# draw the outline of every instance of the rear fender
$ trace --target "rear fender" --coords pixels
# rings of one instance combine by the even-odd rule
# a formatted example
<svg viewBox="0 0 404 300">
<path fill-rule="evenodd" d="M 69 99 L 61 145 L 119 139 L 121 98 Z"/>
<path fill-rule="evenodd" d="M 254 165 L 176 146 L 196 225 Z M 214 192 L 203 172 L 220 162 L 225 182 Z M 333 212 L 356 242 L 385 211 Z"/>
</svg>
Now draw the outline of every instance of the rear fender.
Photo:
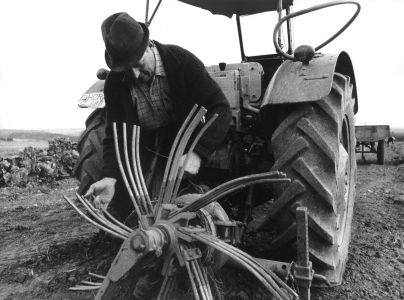
<svg viewBox="0 0 404 300">
<path fill-rule="evenodd" d="M 274 75 L 269 84 L 263 98 L 261 109 L 265 111 L 268 106 L 283 104 L 290 104 L 316 101 L 322 99 L 328 95 L 331 91 L 334 73 L 337 72 L 349 76 L 350 80 L 353 85 L 353 97 L 355 100 L 354 112 L 358 112 L 358 103 L 356 85 L 352 63 L 349 56 L 346 52 L 342 52 L 337 55 L 323 54 L 316 54 L 314 58 L 307 65 L 303 65 L 302 62 L 288 60 L 283 63 Z"/>
<path fill-rule="evenodd" d="M 78 102 L 78 106 L 82 108 L 93 108 L 91 109 L 101 108 L 105 107 L 104 92 L 104 88 L 105 80 L 98 80 L 82 95 Z"/>
</svg>

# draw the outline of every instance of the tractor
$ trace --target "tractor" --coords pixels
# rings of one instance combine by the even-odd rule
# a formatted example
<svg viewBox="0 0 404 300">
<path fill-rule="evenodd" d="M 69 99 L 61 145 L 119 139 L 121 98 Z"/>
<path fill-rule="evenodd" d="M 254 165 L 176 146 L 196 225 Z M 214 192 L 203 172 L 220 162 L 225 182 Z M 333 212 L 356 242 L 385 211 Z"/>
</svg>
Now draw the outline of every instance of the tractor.
<svg viewBox="0 0 404 300">
<path fill-rule="evenodd" d="M 177 191 L 184 174 L 178 166 L 178 157 L 184 153 L 185 146 L 192 147 L 204 130 L 197 126 L 205 112 L 203 107 L 195 107 L 179 131 L 166 162 L 165 175 L 157 191 L 149 190 L 153 179 L 153 158 L 148 166 L 141 165 L 139 156 L 142 148 L 140 141 L 141 129 L 135 126 L 131 129 L 124 124 L 114 124 L 115 130 L 132 132 L 131 143 L 129 137 L 122 144 L 116 139 L 117 156 L 127 192 L 134 204 L 137 225 L 124 224 L 105 210 L 100 212 L 91 205 L 91 201 L 81 196 L 92 183 L 100 179 L 102 164 L 102 143 L 106 121 L 102 86 L 109 70 L 98 70 L 98 81 L 79 99 L 79 106 L 94 108 L 86 123 L 86 129 L 80 138 L 78 145 L 80 156 L 75 168 L 75 173 L 80 182 L 77 198 L 93 216 L 88 218 L 71 199 L 66 198 L 88 221 L 124 241 L 108 273 L 99 284 L 96 299 L 113 299 L 122 279 L 130 277 L 135 265 L 151 256 L 162 260 L 160 287 L 156 287 L 154 297 L 158 299 L 174 299 L 171 293 L 186 286 L 195 299 L 221 299 L 212 279 L 214 272 L 227 263 L 240 266 L 251 272 L 266 289 L 268 297 L 279 299 L 310 298 L 310 286 L 341 285 L 348 254 L 355 195 L 356 169 L 354 116 L 358 110 L 357 90 L 353 67 L 347 52 L 328 54 L 319 51 L 338 36 L 354 21 L 360 10 L 360 5 L 353 1 L 330 2 L 292 13 L 293 0 L 180 0 L 181 2 L 236 19 L 242 62 L 236 63 L 225 62 L 205 68 L 221 87 L 231 106 L 232 118 L 231 128 L 223 145 L 215 151 L 200 171 L 200 179 L 204 184 L 199 193 L 181 194 Z M 305 45 L 294 48 L 292 18 L 325 8 L 338 5 L 354 5 L 356 10 L 352 17 L 337 33 L 317 47 Z M 276 53 L 257 56 L 247 56 L 244 51 L 241 19 L 262 12 L 274 12 L 279 16 L 272 35 Z M 150 18 L 148 0 L 145 24 L 149 25 L 160 5 L 160 0 Z M 283 45 L 281 35 L 286 35 L 287 44 Z"/>
</svg>

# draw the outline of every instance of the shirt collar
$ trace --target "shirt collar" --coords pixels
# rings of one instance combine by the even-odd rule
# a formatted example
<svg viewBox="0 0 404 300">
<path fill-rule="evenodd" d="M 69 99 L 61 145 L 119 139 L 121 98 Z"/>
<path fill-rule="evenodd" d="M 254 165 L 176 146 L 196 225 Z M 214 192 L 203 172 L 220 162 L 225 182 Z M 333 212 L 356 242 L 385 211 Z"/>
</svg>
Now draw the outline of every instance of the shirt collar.
<svg viewBox="0 0 404 300">
<path fill-rule="evenodd" d="M 150 48 L 151 48 L 155 58 L 156 63 L 155 70 L 155 76 L 159 76 L 164 77 L 166 76 L 166 73 L 163 65 L 162 60 L 157 48 L 152 41 L 150 44 Z"/>
</svg>

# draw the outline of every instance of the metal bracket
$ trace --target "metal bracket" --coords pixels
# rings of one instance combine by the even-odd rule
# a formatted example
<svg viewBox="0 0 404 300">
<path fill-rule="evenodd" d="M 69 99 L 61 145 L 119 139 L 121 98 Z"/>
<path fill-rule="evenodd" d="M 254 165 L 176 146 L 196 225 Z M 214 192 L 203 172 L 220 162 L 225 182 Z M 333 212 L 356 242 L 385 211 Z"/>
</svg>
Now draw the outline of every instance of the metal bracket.
<svg viewBox="0 0 404 300">
<path fill-rule="evenodd" d="M 299 295 L 302 300 L 310 300 L 310 289 L 314 273 L 314 271 L 312 268 L 312 263 L 309 259 L 309 249 L 308 226 L 308 220 L 307 207 L 298 207 L 296 210 L 297 236 L 297 262 L 295 265 L 295 269 L 294 276 L 297 280 L 297 284 L 299 288 Z"/>
</svg>

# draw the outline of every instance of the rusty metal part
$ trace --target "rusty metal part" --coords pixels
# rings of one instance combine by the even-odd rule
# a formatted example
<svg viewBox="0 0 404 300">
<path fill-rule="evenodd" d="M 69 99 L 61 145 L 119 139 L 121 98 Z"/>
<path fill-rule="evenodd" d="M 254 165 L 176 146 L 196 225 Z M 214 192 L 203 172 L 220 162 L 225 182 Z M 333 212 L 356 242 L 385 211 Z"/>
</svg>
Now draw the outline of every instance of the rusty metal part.
<svg viewBox="0 0 404 300">
<path fill-rule="evenodd" d="M 132 232 L 129 236 L 123 243 L 108 272 L 95 298 L 97 300 L 112 299 L 116 290 L 118 286 L 118 281 L 129 272 L 134 265 L 142 258 L 146 255 L 147 252 L 142 252 L 134 251 L 132 247 L 132 241 L 133 237 L 139 234 L 140 230 L 139 229 Z"/>
<path fill-rule="evenodd" d="M 217 234 L 218 237 L 225 242 L 229 243 L 233 245 L 236 245 L 241 243 L 241 234 L 243 227 L 244 229 L 244 225 L 242 222 L 232 221 L 215 221 L 214 223 L 216 228 Z"/>
<path fill-rule="evenodd" d="M 314 272 L 312 268 L 312 264 L 309 260 L 308 229 L 308 216 L 306 207 L 299 207 L 296 209 L 297 237 L 297 262 L 294 269 L 295 271 L 294 276 L 297 280 L 297 284 L 299 288 L 299 293 L 302 300 L 310 300 L 310 289 L 313 277 Z"/>
<path fill-rule="evenodd" d="M 280 278 L 286 278 L 287 276 L 290 272 L 291 268 L 291 264 L 289 263 L 264 259 L 256 258 L 254 258 L 257 262 L 259 264 L 265 269 L 273 272 Z"/>
</svg>

